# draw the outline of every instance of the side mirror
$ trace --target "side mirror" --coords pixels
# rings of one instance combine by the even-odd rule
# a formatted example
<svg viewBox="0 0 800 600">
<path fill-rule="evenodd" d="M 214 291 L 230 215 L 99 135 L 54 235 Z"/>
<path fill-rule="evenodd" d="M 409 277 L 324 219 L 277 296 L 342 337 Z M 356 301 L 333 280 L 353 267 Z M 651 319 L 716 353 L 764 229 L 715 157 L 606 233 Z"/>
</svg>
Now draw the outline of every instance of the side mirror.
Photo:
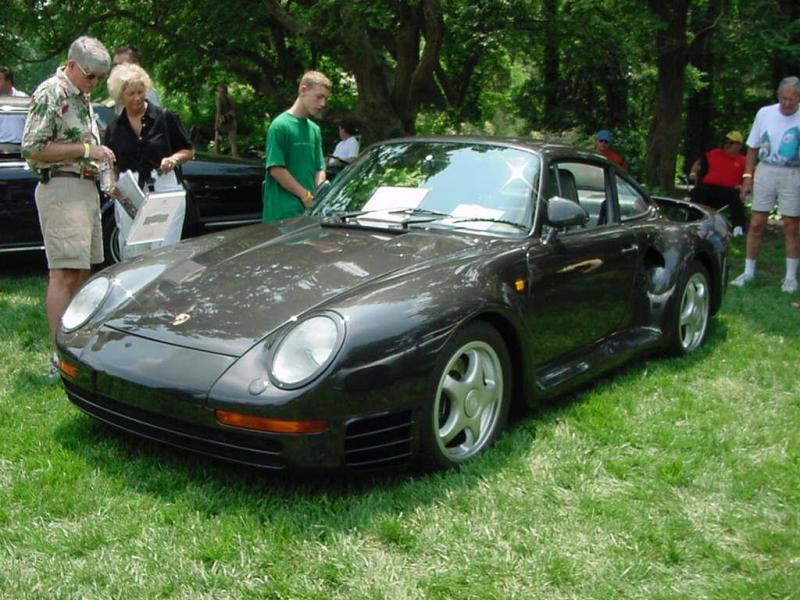
<svg viewBox="0 0 800 600">
<path fill-rule="evenodd" d="M 590 217 L 585 209 L 575 202 L 558 196 L 554 196 L 547 200 L 547 212 L 546 221 L 548 225 L 558 229 L 584 225 L 588 222 Z"/>
</svg>

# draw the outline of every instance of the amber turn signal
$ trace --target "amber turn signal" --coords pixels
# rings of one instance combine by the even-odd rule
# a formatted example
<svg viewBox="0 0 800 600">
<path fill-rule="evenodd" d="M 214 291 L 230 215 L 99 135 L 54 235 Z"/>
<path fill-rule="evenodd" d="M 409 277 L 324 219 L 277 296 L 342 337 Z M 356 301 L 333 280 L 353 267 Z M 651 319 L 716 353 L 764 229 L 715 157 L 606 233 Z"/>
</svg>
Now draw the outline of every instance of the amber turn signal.
<svg viewBox="0 0 800 600">
<path fill-rule="evenodd" d="M 58 367 L 61 372 L 68 377 L 73 378 L 77 375 L 77 367 L 67 362 L 60 358 L 58 362 Z"/>
<path fill-rule="evenodd" d="M 521 279 L 516 279 L 514 283 L 515 289 L 518 292 L 522 292 L 525 290 L 526 284 L 525 280 L 520 278 Z"/>
<path fill-rule="evenodd" d="M 221 410 L 215 410 L 217 420 L 221 423 L 230 426 L 274 433 L 293 434 L 319 433 L 328 430 L 328 420 L 290 420 L 274 419 Z"/>
</svg>

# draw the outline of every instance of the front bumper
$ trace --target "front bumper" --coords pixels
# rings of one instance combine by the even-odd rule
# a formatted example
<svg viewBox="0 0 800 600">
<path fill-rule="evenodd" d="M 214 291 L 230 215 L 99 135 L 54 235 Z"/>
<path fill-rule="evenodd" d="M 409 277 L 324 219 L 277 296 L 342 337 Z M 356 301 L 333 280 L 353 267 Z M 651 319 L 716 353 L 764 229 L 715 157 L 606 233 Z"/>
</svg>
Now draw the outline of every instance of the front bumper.
<svg viewBox="0 0 800 600">
<path fill-rule="evenodd" d="M 120 430 L 181 449 L 240 464 L 271 470 L 326 470 L 343 468 L 358 471 L 390 468 L 408 464 L 418 449 L 418 410 L 401 400 L 419 395 L 399 392 L 398 386 L 387 385 L 378 390 L 337 390 L 327 381 L 319 381 L 313 389 L 298 392 L 295 399 L 271 406 L 267 398 L 259 405 L 256 398 L 243 394 L 240 403 L 229 397 L 223 400 L 207 395 L 216 380 L 232 366 L 233 358 L 189 350 L 118 332 L 100 332 L 95 341 L 76 353 L 76 348 L 60 347 L 61 359 L 72 367 L 61 372 L 67 398 L 85 413 Z M 221 424 L 216 417 L 217 409 L 282 418 L 326 418 L 329 424 L 327 431 L 307 434 L 283 434 L 259 431 Z M 187 371 L 187 363 L 201 366 Z M 145 368 L 140 357 L 147 357 Z"/>
</svg>

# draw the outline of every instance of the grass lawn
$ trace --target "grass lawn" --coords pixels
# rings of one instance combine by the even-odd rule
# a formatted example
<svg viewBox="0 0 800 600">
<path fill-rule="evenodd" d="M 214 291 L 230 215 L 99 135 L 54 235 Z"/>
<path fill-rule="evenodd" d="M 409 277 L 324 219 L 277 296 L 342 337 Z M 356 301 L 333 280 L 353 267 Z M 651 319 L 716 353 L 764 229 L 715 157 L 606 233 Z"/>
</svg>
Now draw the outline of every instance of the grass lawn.
<svg viewBox="0 0 800 600">
<path fill-rule="evenodd" d="M 230 466 L 117 434 L 82 414 L 68 402 L 59 384 L 46 379 L 47 329 L 42 307 L 46 283 L 44 270 L 0 271 L 0 599 L 280 598 L 291 599 L 456 598 L 731 599 L 800 598 L 800 313 L 778 289 L 783 275 L 782 238 L 774 232 L 763 250 L 756 282 L 746 290 L 730 288 L 704 348 L 687 358 L 642 360 L 588 388 L 540 408 L 516 421 L 492 451 L 458 472 L 423 476 L 400 475 L 376 480 L 294 480 Z M 731 257 L 733 276 L 743 267 L 743 239 L 738 238 Z"/>
</svg>

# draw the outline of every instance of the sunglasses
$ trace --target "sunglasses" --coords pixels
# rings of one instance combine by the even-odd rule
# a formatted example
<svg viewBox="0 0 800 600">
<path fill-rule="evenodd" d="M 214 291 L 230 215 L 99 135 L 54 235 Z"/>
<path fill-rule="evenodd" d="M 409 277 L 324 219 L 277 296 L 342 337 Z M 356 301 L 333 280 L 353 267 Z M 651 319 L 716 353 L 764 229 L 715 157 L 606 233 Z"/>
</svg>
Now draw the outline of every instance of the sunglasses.
<svg viewBox="0 0 800 600">
<path fill-rule="evenodd" d="M 87 81 L 101 80 L 105 75 L 101 73 L 88 72 L 77 62 L 75 64 L 82 74 Z"/>
</svg>

